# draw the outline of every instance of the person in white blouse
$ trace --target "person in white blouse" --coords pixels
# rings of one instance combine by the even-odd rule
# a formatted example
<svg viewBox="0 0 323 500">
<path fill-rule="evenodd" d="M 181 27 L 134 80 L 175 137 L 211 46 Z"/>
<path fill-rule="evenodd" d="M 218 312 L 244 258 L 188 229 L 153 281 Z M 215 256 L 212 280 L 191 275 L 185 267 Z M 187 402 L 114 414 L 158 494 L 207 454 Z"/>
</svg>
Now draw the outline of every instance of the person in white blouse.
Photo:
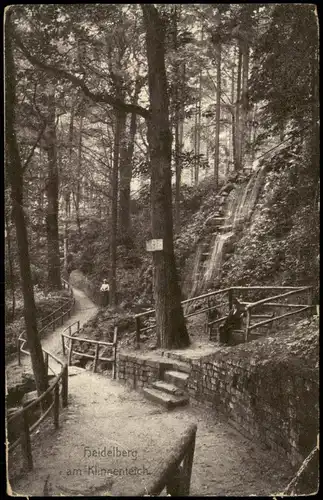
<svg viewBox="0 0 323 500">
<path fill-rule="evenodd" d="M 101 305 L 104 306 L 108 306 L 109 302 L 109 292 L 110 288 L 108 283 L 106 279 L 104 279 L 100 289 L 101 295 Z"/>
<path fill-rule="evenodd" d="M 106 279 L 104 279 L 100 289 L 101 292 L 108 291 L 109 291 L 109 285 Z"/>
</svg>

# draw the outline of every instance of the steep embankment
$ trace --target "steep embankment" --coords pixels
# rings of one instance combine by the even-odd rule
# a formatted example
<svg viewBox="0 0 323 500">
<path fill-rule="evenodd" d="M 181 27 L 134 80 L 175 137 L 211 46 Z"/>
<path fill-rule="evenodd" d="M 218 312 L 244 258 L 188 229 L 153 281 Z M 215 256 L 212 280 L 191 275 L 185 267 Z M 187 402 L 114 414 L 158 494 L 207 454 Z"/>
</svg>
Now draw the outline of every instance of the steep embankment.
<svg viewBox="0 0 323 500">
<path fill-rule="evenodd" d="M 218 287 L 241 285 L 312 285 L 315 289 L 314 302 L 318 301 L 319 262 L 317 257 L 319 253 L 319 222 L 317 206 L 314 200 L 317 186 L 304 159 L 295 159 L 292 152 L 284 151 L 273 158 L 264 160 L 258 169 L 233 176 L 216 190 L 211 177 L 194 187 L 182 187 L 180 232 L 175 237 L 175 250 L 184 298 Z M 117 279 L 119 306 L 117 319 L 152 306 L 152 268 L 151 257 L 145 250 L 145 242 L 149 235 L 149 200 L 146 195 L 136 201 L 132 221 L 132 239 L 126 242 L 119 238 Z M 79 268 L 88 276 L 87 286 L 93 299 L 97 300 L 101 280 L 109 275 L 109 236 L 108 225 L 105 220 L 97 220 L 84 227 L 81 240 L 76 234 L 71 241 L 74 268 Z M 102 336 L 97 338 L 103 338 L 110 312 L 102 315 L 94 326 L 95 332 L 102 332 Z"/>
</svg>

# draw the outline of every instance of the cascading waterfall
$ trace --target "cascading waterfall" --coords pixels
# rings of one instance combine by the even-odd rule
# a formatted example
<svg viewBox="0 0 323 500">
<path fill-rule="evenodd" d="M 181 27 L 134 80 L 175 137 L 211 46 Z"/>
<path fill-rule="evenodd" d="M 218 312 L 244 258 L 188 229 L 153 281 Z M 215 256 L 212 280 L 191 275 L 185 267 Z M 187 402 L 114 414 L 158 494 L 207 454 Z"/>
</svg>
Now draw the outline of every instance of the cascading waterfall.
<svg viewBox="0 0 323 500">
<path fill-rule="evenodd" d="M 222 263 L 223 253 L 224 246 L 227 240 L 228 240 L 233 236 L 234 232 L 227 232 L 229 233 L 220 234 L 216 235 L 214 240 L 212 253 L 206 268 L 203 278 L 203 284 L 206 284 L 219 275 Z"/>
<path fill-rule="evenodd" d="M 237 207 L 234 214 L 233 213 L 232 222 L 234 229 L 240 221 L 244 220 L 245 216 L 246 218 L 246 214 L 247 202 L 246 204 L 247 195 L 250 191 L 252 185 L 254 181 L 254 175 L 252 175 L 249 180 L 246 186 L 245 186 L 243 190 L 242 188 L 238 194 L 238 202 Z"/>
<path fill-rule="evenodd" d="M 190 292 L 189 297 L 193 297 L 197 289 L 198 285 L 197 274 L 198 276 L 199 271 L 202 253 L 202 244 L 199 244 L 196 251 L 194 259 L 193 269 L 193 273 L 192 275 L 193 277 L 192 284 Z M 184 309 L 185 314 L 189 309 L 189 305 L 186 305 Z"/>
<path fill-rule="evenodd" d="M 266 164 L 264 165 L 258 169 L 253 177 L 254 177 L 254 181 L 250 196 L 247 201 L 246 206 L 247 204 L 246 211 L 246 220 L 249 220 L 251 216 L 257 201 L 260 190 L 266 175 L 267 170 L 267 166 Z"/>
<path fill-rule="evenodd" d="M 233 236 L 238 226 L 249 220 L 253 211 L 255 205 L 266 173 L 265 165 L 256 170 L 250 178 L 246 186 L 241 186 L 236 192 L 236 195 L 228 204 L 225 215 L 226 221 L 223 228 L 224 232 L 217 234 L 213 241 L 211 254 L 206 263 L 206 267 L 200 282 L 198 285 L 194 282 L 194 291 L 198 288 L 202 289 L 206 287 L 219 277 L 223 260 L 225 249 Z M 194 267 L 194 276 L 198 273 Z"/>
</svg>

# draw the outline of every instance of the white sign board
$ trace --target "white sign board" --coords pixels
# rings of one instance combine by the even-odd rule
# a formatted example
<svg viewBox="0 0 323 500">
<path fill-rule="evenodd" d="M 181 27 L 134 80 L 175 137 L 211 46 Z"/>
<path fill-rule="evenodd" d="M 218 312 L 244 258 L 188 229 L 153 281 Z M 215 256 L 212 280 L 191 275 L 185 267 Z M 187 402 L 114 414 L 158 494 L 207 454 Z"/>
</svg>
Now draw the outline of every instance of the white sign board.
<svg viewBox="0 0 323 500">
<path fill-rule="evenodd" d="M 146 242 L 146 250 L 149 252 L 159 251 L 163 250 L 163 239 L 152 239 Z"/>
</svg>

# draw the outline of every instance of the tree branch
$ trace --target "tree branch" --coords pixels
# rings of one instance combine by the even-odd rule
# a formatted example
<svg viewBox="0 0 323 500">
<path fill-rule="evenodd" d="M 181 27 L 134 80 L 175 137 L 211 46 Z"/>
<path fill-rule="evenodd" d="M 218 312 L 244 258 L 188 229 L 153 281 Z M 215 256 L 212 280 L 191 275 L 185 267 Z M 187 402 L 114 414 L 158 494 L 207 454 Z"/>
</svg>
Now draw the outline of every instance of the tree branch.
<svg viewBox="0 0 323 500">
<path fill-rule="evenodd" d="M 24 45 L 18 34 L 16 32 L 15 37 L 17 45 L 28 60 L 35 66 L 43 70 L 56 76 L 69 81 L 74 85 L 82 90 L 85 96 L 86 96 L 96 103 L 104 102 L 110 105 L 115 109 L 121 110 L 127 113 L 135 113 L 147 119 L 151 116 L 149 110 L 138 105 L 128 104 L 119 99 L 113 98 L 107 92 L 97 93 L 92 92 L 85 84 L 84 81 L 64 69 L 60 68 L 44 63 L 30 53 Z"/>
<path fill-rule="evenodd" d="M 41 139 L 45 131 L 47 124 L 47 123 L 45 120 L 41 129 L 33 146 L 32 147 L 30 152 L 26 160 L 22 166 L 22 172 L 24 173 L 26 170 L 31 160 L 35 150 Z"/>
</svg>

